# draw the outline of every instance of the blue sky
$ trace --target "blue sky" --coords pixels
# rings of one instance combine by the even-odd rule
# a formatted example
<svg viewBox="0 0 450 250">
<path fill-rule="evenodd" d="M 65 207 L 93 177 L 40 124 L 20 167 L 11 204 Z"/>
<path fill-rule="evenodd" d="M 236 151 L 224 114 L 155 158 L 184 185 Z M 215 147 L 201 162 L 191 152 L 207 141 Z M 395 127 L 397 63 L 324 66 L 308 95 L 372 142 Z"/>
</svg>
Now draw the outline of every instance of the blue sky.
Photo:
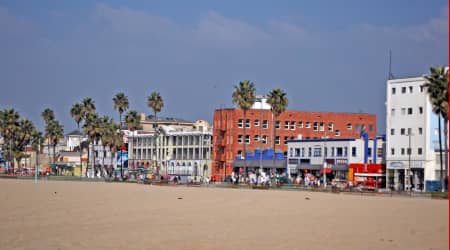
<svg viewBox="0 0 450 250">
<path fill-rule="evenodd" d="M 415 76 L 427 73 L 430 66 L 448 64 L 448 1 L 330 1 L 102 1 L 0 1 L 0 81 L 2 88 L 0 95 L 0 110 L 11 106 L 42 128 L 40 113 L 47 107 L 53 108 L 68 132 L 76 126 L 68 114 L 72 104 L 88 96 L 95 100 L 99 113 L 119 117 L 112 109 L 112 96 L 121 90 L 130 98 L 131 109 L 150 114 L 145 98 L 153 91 L 160 91 L 166 103 L 162 115 L 194 120 L 205 119 L 211 121 L 214 109 L 224 106 L 231 107 L 231 94 L 234 86 L 241 80 L 249 79 L 254 82 L 259 93 L 264 94 L 277 87 L 284 88 L 290 101 L 289 109 L 295 110 L 375 113 L 378 118 L 378 131 L 383 134 L 385 123 L 385 84 L 388 72 L 388 52 L 393 51 L 393 72 L 396 77 Z"/>
</svg>

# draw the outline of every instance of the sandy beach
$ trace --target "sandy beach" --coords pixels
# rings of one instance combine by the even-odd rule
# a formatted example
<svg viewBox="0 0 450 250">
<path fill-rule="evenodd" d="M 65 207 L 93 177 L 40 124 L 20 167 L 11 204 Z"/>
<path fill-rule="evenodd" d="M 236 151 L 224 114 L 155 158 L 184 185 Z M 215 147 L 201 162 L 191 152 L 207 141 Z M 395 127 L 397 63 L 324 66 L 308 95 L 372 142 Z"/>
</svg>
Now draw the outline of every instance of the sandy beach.
<svg viewBox="0 0 450 250">
<path fill-rule="evenodd" d="M 297 191 L 251 190 L 193 187 L 171 187 L 116 183 L 102 183 L 55 181 L 43 181 L 36 183 L 24 180 L 0 180 L 1 197 L 0 210 L 0 249 L 344 249 L 448 249 L 448 202 L 441 200 L 393 197 L 377 197 Z"/>
</svg>

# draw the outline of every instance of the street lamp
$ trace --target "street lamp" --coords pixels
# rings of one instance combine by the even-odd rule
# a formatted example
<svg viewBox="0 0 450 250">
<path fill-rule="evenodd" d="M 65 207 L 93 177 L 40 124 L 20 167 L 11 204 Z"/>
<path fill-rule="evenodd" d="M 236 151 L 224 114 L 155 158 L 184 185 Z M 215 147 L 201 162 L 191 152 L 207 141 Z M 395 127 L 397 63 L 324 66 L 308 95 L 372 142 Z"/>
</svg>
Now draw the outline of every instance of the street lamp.
<svg viewBox="0 0 450 250">
<path fill-rule="evenodd" d="M 412 172 L 411 169 L 411 152 L 412 154 L 411 145 L 411 136 L 414 135 L 410 132 L 412 131 L 408 131 L 408 134 L 405 136 L 408 136 L 408 148 L 407 152 L 408 156 L 408 165 L 409 167 L 407 175 L 405 172 L 405 183 L 406 185 L 406 180 L 408 180 L 408 186 L 410 194 L 412 190 L 411 179 Z"/>
</svg>

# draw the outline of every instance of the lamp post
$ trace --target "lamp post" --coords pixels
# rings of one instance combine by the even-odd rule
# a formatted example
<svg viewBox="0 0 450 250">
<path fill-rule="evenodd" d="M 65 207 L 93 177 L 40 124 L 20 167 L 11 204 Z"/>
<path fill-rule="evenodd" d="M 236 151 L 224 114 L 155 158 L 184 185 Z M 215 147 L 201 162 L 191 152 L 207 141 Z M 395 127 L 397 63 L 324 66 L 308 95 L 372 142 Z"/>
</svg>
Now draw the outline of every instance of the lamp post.
<svg viewBox="0 0 450 250">
<path fill-rule="evenodd" d="M 407 175 L 405 172 L 405 177 L 407 181 L 408 179 L 408 186 L 410 194 L 411 194 L 412 189 L 411 180 L 411 146 L 411 137 L 412 133 L 409 131 L 407 135 L 408 137 L 408 152 L 407 150 L 408 156 L 408 167 L 409 167 Z M 405 183 L 406 185 L 406 180 Z"/>
</svg>

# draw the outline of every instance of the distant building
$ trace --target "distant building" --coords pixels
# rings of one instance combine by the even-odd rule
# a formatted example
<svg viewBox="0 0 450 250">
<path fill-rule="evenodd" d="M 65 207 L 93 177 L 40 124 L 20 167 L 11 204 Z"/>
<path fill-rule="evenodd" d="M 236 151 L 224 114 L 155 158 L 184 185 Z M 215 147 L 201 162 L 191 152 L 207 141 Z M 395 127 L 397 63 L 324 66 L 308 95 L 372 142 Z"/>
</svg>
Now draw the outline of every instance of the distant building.
<svg viewBox="0 0 450 250">
<path fill-rule="evenodd" d="M 425 79 L 424 77 L 407 78 L 388 80 L 386 88 L 386 123 L 387 145 L 387 185 L 396 190 L 409 190 L 409 189 L 429 191 L 426 187 L 427 182 L 439 181 L 440 177 L 439 148 L 438 141 L 438 116 L 433 113 L 431 104 L 426 90 L 423 86 Z M 443 121 L 441 118 L 442 134 L 443 136 Z"/>
<path fill-rule="evenodd" d="M 294 111 L 288 110 L 282 113 L 275 121 L 276 133 L 276 138 L 273 137 L 273 118 L 271 110 L 264 97 L 259 96 L 257 101 L 247 113 L 246 121 L 243 120 L 243 110 L 235 108 L 225 108 L 215 110 L 214 115 L 213 128 L 214 148 L 212 156 L 213 158 L 212 175 L 218 180 L 222 180 L 233 171 L 239 171 L 239 167 L 232 167 L 233 161 L 239 156 L 243 156 L 243 146 L 245 142 L 247 152 L 254 152 L 257 148 L 262 149 L 267 149 L 272 147 L 272 143 L 275 139 L 276 147 L 276 151 L 280 151 L 287 157 L 287 141 L 295 139 L 319 139 L 324 137 L 331 138 L 359 138 L 362 130 L 368 131 L 369 138 L 374 138 L 377 132 L 376 121 L 376 115 L 371 114 L 355 113 L 315 112 Z M 244 125 L 246 128 L 246 139 L 243 135 Z"/>
</svg>

